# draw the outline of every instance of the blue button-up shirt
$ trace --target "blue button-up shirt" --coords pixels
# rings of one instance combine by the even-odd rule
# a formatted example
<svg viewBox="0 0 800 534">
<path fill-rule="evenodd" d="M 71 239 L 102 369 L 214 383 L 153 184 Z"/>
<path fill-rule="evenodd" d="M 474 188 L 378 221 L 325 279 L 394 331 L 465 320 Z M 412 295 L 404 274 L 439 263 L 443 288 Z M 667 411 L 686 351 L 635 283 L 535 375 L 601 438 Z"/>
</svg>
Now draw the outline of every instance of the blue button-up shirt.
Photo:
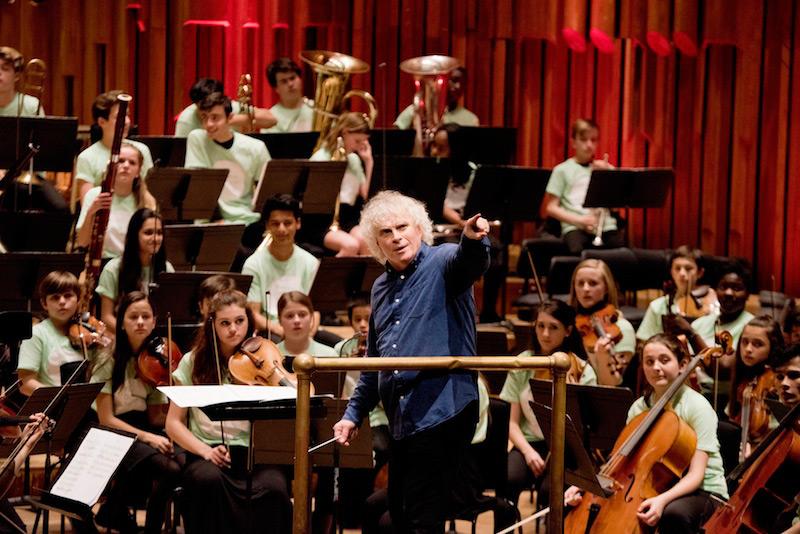
<svg viewBox="0 0 800 534">
<path fill-rule="evenodd" d="M 398 272 L 387 263 L 386 271 L 374 282 L 371 299 L 372 308 L 367 356 L 474 356 L 476 343 L 475 310 L 472 286 L 489 266 L 489 241 L 485 238 L 479 241 L 462 237 L 459 245 L 447 244 L 431 247 L 423 243 L 413 261 L 405 270 Z M 393 438 L 400 439 L 437 425 L 453 417 L 478 397 L 475 372 L 466 371 L 410 371 L 363 372 L 343 417 L 358 424 L 380 400 L 384 404 Z"/>
</svg>

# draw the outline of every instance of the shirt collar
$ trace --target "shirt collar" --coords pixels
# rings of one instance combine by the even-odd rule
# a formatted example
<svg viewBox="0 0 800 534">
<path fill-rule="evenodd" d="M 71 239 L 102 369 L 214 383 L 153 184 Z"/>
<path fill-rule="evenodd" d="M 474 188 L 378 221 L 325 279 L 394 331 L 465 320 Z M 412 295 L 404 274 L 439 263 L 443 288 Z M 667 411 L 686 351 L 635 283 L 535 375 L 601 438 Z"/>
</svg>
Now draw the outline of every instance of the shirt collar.
<svg viewBox="0 0 800 534">
<path fill-rule="evenodd" d="M 418 267 L 428 253 L 430 248 L 430 246 L 424 242 L 422 242 L 418 251 L 415 257 L 409 265 L 402 271 L 398 271 L 387 261 L 385 265 L 387 274 L 391 277 L 396 277 L 401 274 L 406 275 L 412 274 Z"/>
</svg>

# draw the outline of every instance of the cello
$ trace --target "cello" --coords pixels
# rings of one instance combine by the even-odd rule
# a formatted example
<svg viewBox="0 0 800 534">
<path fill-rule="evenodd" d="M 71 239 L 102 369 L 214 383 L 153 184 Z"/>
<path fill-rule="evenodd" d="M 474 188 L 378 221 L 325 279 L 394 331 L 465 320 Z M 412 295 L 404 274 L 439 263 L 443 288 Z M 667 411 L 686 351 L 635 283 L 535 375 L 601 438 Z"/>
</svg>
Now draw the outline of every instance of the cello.
<svg viewBox="0 0 800 534">
<path fill-rule="evenodd" d="M 599 473 L 598 478 L 607 480 L 614 493 L 607 497 L 587 496 L 566 516 L 564 531 L 571 534 L 618 532 L 630 533 L 646 531 L 637 517 L 637 512 L 642 502 L 664 491 L 673 485 L 675 478 L 680 477 L 690 463 L 695 451 L 697 437 L 692 428 L 667 407 L 696 366 L 705 358 L 718 357 L 731 350 L 733 338 L 727 331 L 720 334 L 722 346 L 708 348 L 695 355 L 650 410 L 635 417 L 623 430 L 616 442 L 610 457 Z"/>
<path fill-rule="evenodd" d="M 727 479 L 730 489 L 736 488 L 727 503 L 718 509 L 704 525 L 704 531 L 711 533 L 734 533 L 743 532 L 765 534 L 775 531 L 774 521 L 784 511 L 795 506 L 794 499 L 800 488 L 797 482 L 800 477 L 800 404 L 798 404 L 782 419 L 778 427 L 772 430 L 756 448 L 751 455 L 728 475 Z"/>
</svg>

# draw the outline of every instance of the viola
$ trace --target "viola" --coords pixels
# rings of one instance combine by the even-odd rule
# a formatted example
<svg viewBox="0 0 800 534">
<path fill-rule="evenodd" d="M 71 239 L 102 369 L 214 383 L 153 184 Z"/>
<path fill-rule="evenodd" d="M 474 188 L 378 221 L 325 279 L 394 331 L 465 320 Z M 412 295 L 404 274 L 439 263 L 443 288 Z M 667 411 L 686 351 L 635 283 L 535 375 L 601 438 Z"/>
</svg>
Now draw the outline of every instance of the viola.
<svg viewBox="0 0 800 534">
<path fill-rule="evenodd" d="M 578 314 L 576 317 L 576 327 L 582 338 L 584 346 L 588 354 L 594 352 L 594 348 L 597 341 L 602 338 L 607 338 L 614 343 L 618 343 L 622 340 L 623 335 L 617 323 L 619 315 L 616 307 L 611 304 L 608 304 L 596 312 L 589 314 Z M 612 372 L 621 372 L 627 363 L 619 361 L 613 347 L 608 350 L 612 360 L 611 366 L 613 367 Z"/>
<path fill-rule="evenodd" d="M 667 298 L 667 315 L 674 315 L 673 308 L 677 307 L 678 313 L 690 322 L 700 317 L 710 313 L 710 303 L 711 299 L 707 298 L 711 295 L 710 287 L 706 285 L 693 287 L 691 281 L 685 295 L 677 296 L 677 287 L 673 280 L 670 279 L 664 283 L 664 293 Z"/>
<path fill-rule="evenodd" d="M 695 356 L 650 410 L 639 415 L 626 425 L 616 442 L 611 456 L 600 472 L 599 477 L 608 482 L 609 495 L 604 497 L 586 495 L 577 507 L 573 508 L 566 517 L 564 532 L 572 534 L 615 532 L 635 533 L 648 530 L 638 521 L 637 512 L 642 502 L 667 490 L 688 467 L 694 454 L 697 438 L 692 428 L 667 407 L 695 367 L 707 356 L 717 357 L 732 350 L 732 336 L 727 332 L 723 332 L 724 346 L 708 348 Z"/>
<path fill-rule="evenodd" d="M 175 342 L 159 336 L 153 336 L 141 346 L 137 359 L 137 375 L 144 382 L 154 387 L 170 385 L 170 375 L 177 369 L 183 354 Z"/>
<path fill-rule="evenodd" d="M 74 317 L 67 332 L 72 346 L 79 349 L 84 347 L 88 349 L 110 346 L 111 340 L 106 334 L 107 329 L 105 323 L 91 315 L 89 312 L 83 312 Z"/>
<path fill-rule="evenodd" d="M 237 383 L 249 385 L 297 387 L 297 379 L 296 375 L 287 371 L 283 365 L 283 358 L 276 344 L 269 340 L 256 335 L 243 341 L 238 351 L 231 356 L 228 361 L 228 369 Z M 314 393 L 313 384 L 310 392 Z"/>
<path fill-rule="evenodd" d="M 568 355 L 570 359 L 570 366 L 566 374 L 566 382 L 576 384 L 580 383 L 580 380 L 584 367 L 590 363 L 582 361 L 576 354 L 570 352 Z M 534 370 L 532 377 L 536 379 L 545 380 L 553 380 L 551 369 L 548 368 L 544 369 L 538 369 Z"/>
<path fill-rule="evenodd" d="M 773 390 L 775 378 L 774 372 L 768 369 L 748 383 L 741 384 L 737 389 L 737 396 L 741 403 L 741 412 L 731 419 L 740 424 L 742 428 L 741 444 L 739 462 L 744 461 L 747 442 L 759 442 L 768 432 L 771 412 L 765 401 Z"/>
</svg>

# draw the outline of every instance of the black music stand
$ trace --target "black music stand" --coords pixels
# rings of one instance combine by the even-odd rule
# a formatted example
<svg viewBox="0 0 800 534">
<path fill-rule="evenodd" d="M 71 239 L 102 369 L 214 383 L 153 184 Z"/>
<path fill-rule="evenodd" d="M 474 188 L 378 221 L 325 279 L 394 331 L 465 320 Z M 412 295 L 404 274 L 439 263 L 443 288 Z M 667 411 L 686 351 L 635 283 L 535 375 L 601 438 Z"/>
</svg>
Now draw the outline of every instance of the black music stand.
<svg viewBox="0 0 800 534">
<path fill-rule="evenodd" d="M 371 291 L 372 286 L 375 280 L 386 269 L 379 263 L 371 257 L 326 257 L 322 258 L 309 294 L 316 310 L 322 312 L 333 312 L 345 309 L 348 301 L 355 295 Z"/>
<path fill-rule="evenodd" d="M 614 492 L 614 481 L 605 477 L 596 474 L 595 466 L 583 445 L 581 437 L 571 417 L 567 413 L 565 420 L 565 482 L 604 498 L 611 496 Z M 552 442 L 550 431 L 552 418 L 552 409 L 548 406 L 535 402 L 529 402 L 550 447 Z"/>
<path fill-rule="evenodd" d="M 246 295 L 252 282 L 252 275 L 219 271 L 181 271 L 171 273 L 165 272 L 159 273 L 156 280 L 156 285 L 150 290 L 149 299 L 162 319 L 169 313 L 173 323 L 185 324 L 190 323 L 195 324 L 201 321 L 198 305 L 198 290 L 201 283 L 210 276 L 219 275 L 228 276 L 234 280 L 237 289 Z"/>
<path fill-rule="evenodd" d="M 217 207 L 218 199 L 228 175 L 228 169 L 214 169 L 184 168 L 153 168 L 148 175 L 148 188 L 157 201 L 162 218 L 166 221 L 191 221 L 195 219 L 212 219 Z"/>
<path fill-rule="evenodd" d="M 0 278 L 3 282 L 0 286 L 0 310 L 14 310 L 25 309 L 29 311 L 41 311 L 40 296 L 38 292 L 38 283 L 44 276 L 53 271 L 60 270 L 70 272 L 78 276 L 84 267 L 84 255 L 75 253 L 51 252 L 14 252 L 16 253 L 0 254 Z"/>
<path fill-rule="evenodd" d="M 144 136 L 133 136 L 128 139 L 137 141 L 147 145 L 150 151 L 155 167 L 183 167 L 185 163 L 187 137 L 182 137 L 155 135 L 148 135 Z"/>
<path fill-rule="evenodd" d="M 481 165 L 477 168 L 474 181 L 470 190 L 464 211 L 466 218 L 480 212 L 487 219 L 497 219 L 507 223 L 519 221 L 540 221 L 539 210 L 551 172 L 549 169 L 499 165 Z"/>
<path fill-rule="evenodd" d="M 66 248 L 75 215 L 70 213 L 47 211 L 0 211 L 0 240 L 7 250 L 12 252 L 37 251 L 63 252 Z"/>
<path fill-rule="evenodd" d="M 627 388 L 573 384 L 567 384 L 567 397 L 566 412 L 571 418 L 577 428 L 582 430 L 582 440 L 585 447 L 591 450 L 611 450 L 626 423 L 627 409 L 633 402 L 633 393 Z M 531 392 L 536 401 L 549 406 L 552 391 L 552 381 L 530 379 Z"/>
<path fill-rule="evenodd" d="M 389 156 L 385 158 L 376 156 L 372 180 L 370 184 L 370 198 L 382 190 L 394 190 L 421 201 L 426 204 L 429 215 L 434 222 L 441 221 L 444 203 L 451 171 L 451 161 L 444 158 L 432 158 Z"/>
<path fill-rule="evenodd" d="M 319 138 L 319 132 L 313 132 L 257 133 L 252 133 L 248 135 L 265 143 L 272 159 L 306 159 L 310 158 L 317 143 Z"/>
<path fill-rule="evenodd" d="M 346 161 L 271 160 L 270 160 L 267 165 L 264 177 L 259 183 L 256 189 L 253 211 L 260 214 L 267 199 L 277 194 L 289 194 L 302 202 L 304 215 L 323 214 L 332 214 L 336 200 L 347 165 Z"/>
<path fill-rule="evenodd" d="M 616 208 L 659 208 L 663 206 L 674 181 L 675 171 L 670 168 L 638 168 L 634 169 L 621 168 L 617 169 L 597 169 L 592 171 L 589 185 L 583 207 Z"/>
<path fill-rule="evenodd" d="M 164 230 L 167 249 L 167 256 L 177 271 L 227 271 L 234 259 L 245 228 L 244 224 L 209 224 L 185 224 L 165 225 Z"/>
<path fill-rule="evenodd" d="M 0 168 L 9 169 L 19 157 L 26 152 L 29 143 L 33 143 L 39 147 L 39 151 L 33 160 L 34 171 L 46 171 L 69 172 L 73 170 L 76 147 L 77 128 L 78 122 L 77 117 L 0 117 L 0 139 L 4 140 L 0 145 Z"/>
<path fill-rule="evenodd" d="M 514 160 L 516 151 L 517 129 L 508 127 L 493 127 L 479 126 L 477 127 L 460 127 L 449 134 L 449 142 L 454 159 L 456 154 L 460 155 L 459 159 L 463 158 L 474 163 L 485 164 L 510 165 Z"/>
<path fill-rule="evenodd" d="M 376 128 L 371 130 L 370 135 L 370 144 L 372 148 L 373 154 L 384 156 L 411 156 L 413 151 L 416 132 L 412 129 L 384 128 Z"/>
</svg>

